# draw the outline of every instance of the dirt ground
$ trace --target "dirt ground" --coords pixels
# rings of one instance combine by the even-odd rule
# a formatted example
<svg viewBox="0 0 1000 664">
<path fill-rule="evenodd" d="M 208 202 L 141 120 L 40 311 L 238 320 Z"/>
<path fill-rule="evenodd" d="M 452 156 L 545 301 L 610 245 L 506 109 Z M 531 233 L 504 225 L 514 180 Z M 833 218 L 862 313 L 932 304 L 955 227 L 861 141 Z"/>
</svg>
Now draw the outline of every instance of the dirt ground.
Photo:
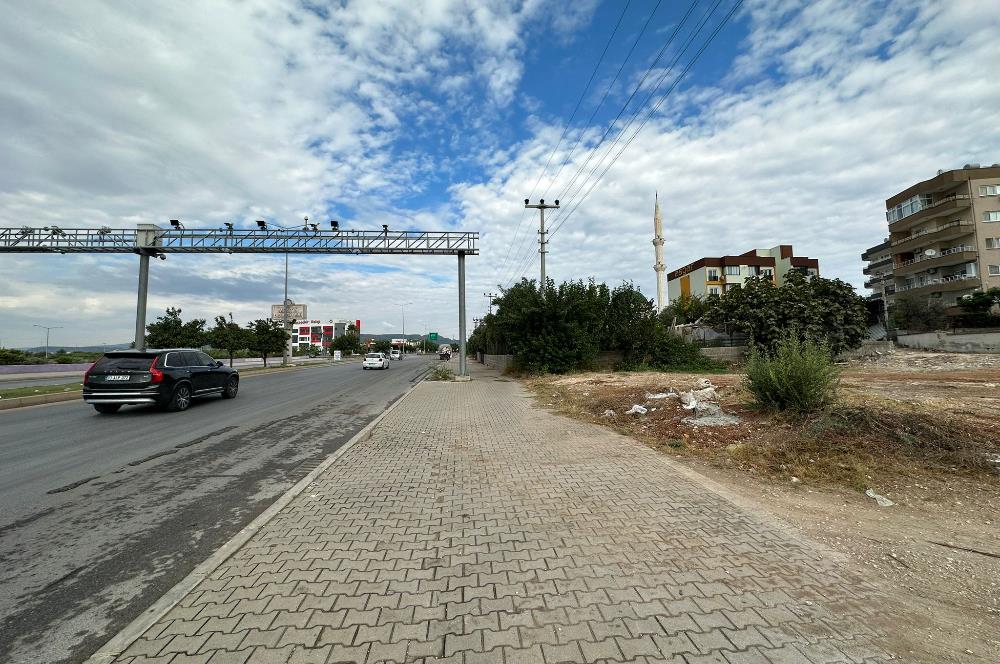
<svg viewBox="0 0 1000 664">
<path fill-rule="evenodd" d="M 752 410 L 738 373 L 707 376 L 717 389 L 723 410 L 741 417 L 739 424 L 717 427 L 692 426 L 682 421 L 689 414 L 676 398 L 648 399 L 647 394 L 691 389 L 702 376 L 659 373 L 589 373 L 527 380 L 541 404 L 571 416 L 608 425 L 640 440 L 725 486 L 743 501 L 777 516 L 809 537 L 847 555 L 855 567 L 882 581 L 886 601 L 900 609 L 899 624 L 887 626 L 893 647 L 905 661 L 940 662 L 1000 662 L 1000 464 L 966 468 L 948 458 L 887 458 L 892 448 L 875 445 L 871 454 L 863 448 L 868 429 L 859 429 L 853 448 L 843 446 L 844 434 L 813 440 L 799 458 L 784 451 L 773 459 L 761 455 L 759 440 L 786 448 L 817 423 L 798 423 Z M 1000 355 L 969 355 L 904 350 L 844 366 L 839 399 L 850 404 L 876 403 L 879 411 L 903 418 L 933 417 L 954 425 L 963 435 L 982 439 L 975 449 L 1000 451 Z M 895 502 L 892 507 L 880 507 L 862 491 L 868 487 Z M 648 408 L 646 415 L 624 414 L 635 403 Z M 754 454 L 746 454 L 750 441 L 756 442 Z"/>
</svg>

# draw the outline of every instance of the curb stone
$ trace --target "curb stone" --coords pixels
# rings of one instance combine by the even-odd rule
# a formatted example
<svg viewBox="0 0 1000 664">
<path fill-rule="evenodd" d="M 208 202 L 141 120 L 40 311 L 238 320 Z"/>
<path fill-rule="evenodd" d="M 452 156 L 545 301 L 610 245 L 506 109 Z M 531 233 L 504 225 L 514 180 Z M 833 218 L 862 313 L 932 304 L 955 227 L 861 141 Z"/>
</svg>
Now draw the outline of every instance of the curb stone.
<svg viewBox="0 0 1000 664">
<path fill-rule="evenodd" d="M 357 443 L 370 439 L 374 428 L 424 381 L 421 374 L 408 389 L 353 437 L 329 456 L 315 469 L 282 495 L 269 507 L 206 560 L 197 566 L 183 579 L 88 658 L 83 664 L 110 664 L 117 658 L 164 615 L 172 609 L 192 590 L 234 554 L 275 516 L 290 503 L 352 447 Z"/>
</svg>

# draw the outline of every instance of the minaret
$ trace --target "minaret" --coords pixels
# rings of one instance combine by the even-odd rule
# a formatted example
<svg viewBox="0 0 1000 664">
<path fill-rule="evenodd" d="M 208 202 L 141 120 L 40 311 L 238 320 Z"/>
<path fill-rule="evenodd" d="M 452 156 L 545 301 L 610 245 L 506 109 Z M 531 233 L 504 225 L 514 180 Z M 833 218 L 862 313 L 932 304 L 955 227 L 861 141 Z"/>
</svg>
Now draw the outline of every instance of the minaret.
<svg viewBox="0 0 1000 664">
<path fill-rule="evenodd" d="M 662 311 L 666 305 L 665 281 L 664 277 L 665 265 L 663 261 L 663 248 L 664 242 L 661 212 L 658 200 L 658 191 L 655 196 L 654 219 L 654 238 L 652 242 L 655 248 L 655 254 L 656 262 L 654 266 L 657 282 L 657 312 Z"/>
</svg>

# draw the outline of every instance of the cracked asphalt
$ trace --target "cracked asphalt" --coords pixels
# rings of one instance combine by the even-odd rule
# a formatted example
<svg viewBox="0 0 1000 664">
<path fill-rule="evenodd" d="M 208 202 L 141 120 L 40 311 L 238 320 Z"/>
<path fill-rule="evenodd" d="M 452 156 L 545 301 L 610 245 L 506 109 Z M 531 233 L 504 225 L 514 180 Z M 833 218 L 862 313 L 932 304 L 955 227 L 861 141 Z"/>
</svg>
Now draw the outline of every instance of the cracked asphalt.
<svg viewBox="0 0 1000 664">
<path fill-rule="evenodd" d="M 213 399 L 196 402 L 186 413 L 165 413 L 149 408 L 129 407 L 112 416 L 103 416 L 78 401 L 0 412 L 0 662 L 81 662 L 132 620 L 403 393 L 421 376 L 434 359 L 411 357 L 383 372 L 363 371 L 358 363 L 244 377 L 239 397 L 233 401 Z"/>
</svg>

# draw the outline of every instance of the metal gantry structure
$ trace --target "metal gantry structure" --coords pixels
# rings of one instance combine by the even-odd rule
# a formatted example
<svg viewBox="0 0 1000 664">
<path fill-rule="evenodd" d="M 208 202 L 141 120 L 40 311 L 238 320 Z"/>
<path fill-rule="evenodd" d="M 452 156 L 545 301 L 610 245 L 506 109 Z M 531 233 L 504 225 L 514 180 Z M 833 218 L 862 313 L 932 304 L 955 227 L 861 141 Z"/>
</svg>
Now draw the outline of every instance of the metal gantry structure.
<svg viewBox="0 0 1000 664">
<path fill-rule="evenodd" d="M 40 227 L 0 228 L 0 253 L 99 253 L 136 254 L 140 257 L 135 342 L 137 348 L 144 348 L 149 266 L 150 257 L 165 258 L 167 254 L 240 253 L 376 255 L 452 255 L 458 257 L 459 315 L 459 375 L 467 376 L 465 292 L 465 256 L 478 254 L 478 232 L 391 231 L 385 226 L 380 230 L 320 230 L 317 225 L 308 225 L 302 229 L 275 229 L 262 226 L 257 229 L 239 229 L 229 226 L 219 229 L 162 228 L 152 224 L 142 224 L 130 229 Z"/>
</svg>

